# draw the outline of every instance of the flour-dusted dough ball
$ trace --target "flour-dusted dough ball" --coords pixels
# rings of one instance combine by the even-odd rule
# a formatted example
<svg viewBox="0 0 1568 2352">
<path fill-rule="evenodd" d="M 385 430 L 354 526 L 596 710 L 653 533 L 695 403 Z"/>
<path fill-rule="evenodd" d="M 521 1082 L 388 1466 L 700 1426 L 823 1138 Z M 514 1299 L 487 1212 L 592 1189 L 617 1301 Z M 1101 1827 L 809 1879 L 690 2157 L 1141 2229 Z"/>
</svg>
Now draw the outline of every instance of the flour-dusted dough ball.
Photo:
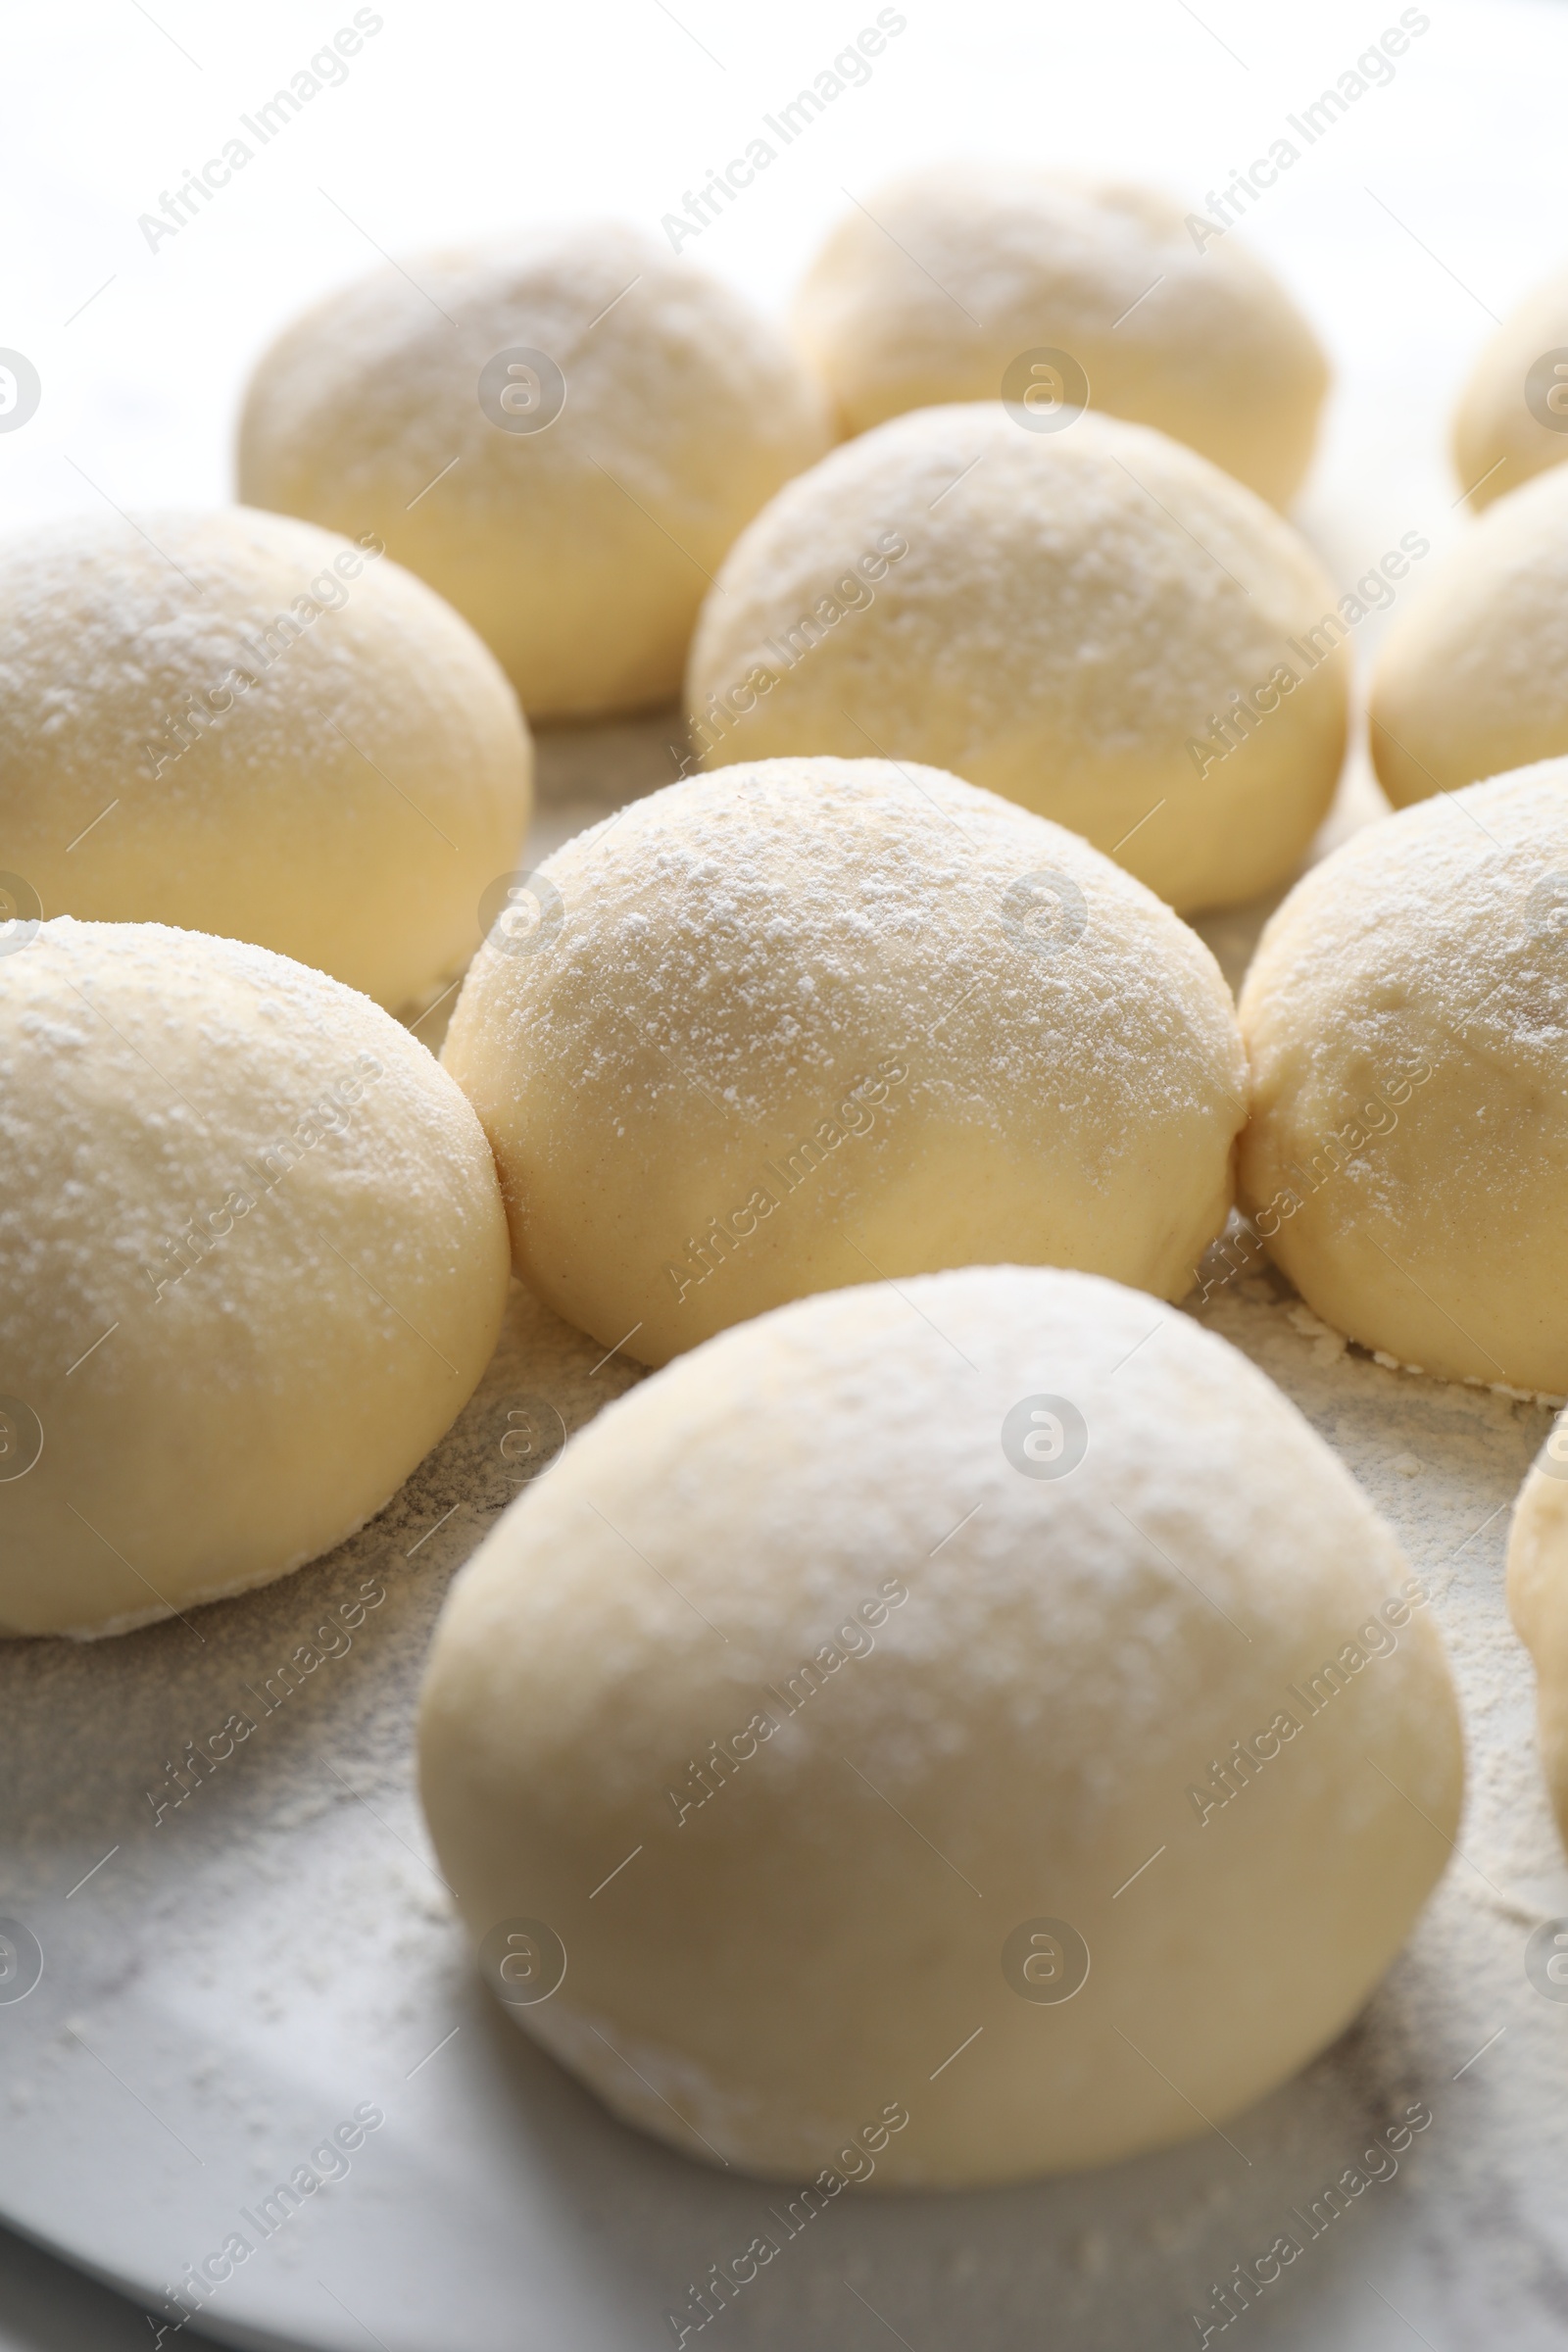
<svg viewBox="0 0 1568 2352">
<path fill-rule="evenodd" d="M 1087 415 L 1056 436 L 1023 430 L 1001 404 L 966 404 L 899 417 L 842 448 L 781 492 L 737 542 L 705 605 L 688 677 L 688 707 L 707 764 L 792 753 L 881 754 L 946 767 L 1085 835 L 1180 908 L 1236 903 L 1285 879 L 1297 866 L 1331 800 L 1344 757 L 1348 661 L 1332 586 L 1302 540 L 1256 497 L 1191 451 L 1147 428 Z"/>
<path fill-rule="evenodd" d="M 1453 465 L 1473 508 L 1481 509 L 1568 457 L 1568 272 L 1561 272 L 1537 289 L 1507 317 L 1483 348 L 1462 392 L 1453 424 Z"/>
<path fill-rule="evenodd" d="M 278 1577 L 324 1551 L 377 1511 L 458 1415 L 492 1353 L 508 1287 L 506 1226 L 490 1154 L 467 1102 L 416 1040 L 362 995 L 265 949 L 153 925 L 17 921 L 0 932 L 0 1633 L 90 1635 L 120 1631 Z"/>
<path fill-rule="evenodd" d="M 1561 1836 L 1568 1844 L 1568 1414 L 1562 1415 L 1554 1425 L 1515 1502 L 1507 1553 L 1507 1595 L 1512 1622 L 1533 1656 L 1536 1671 L 1538 1730 L 1544 1773 Z"/>
<path fill-rule="evenodd" d="M 534 927 L 493 937 L 468 972 L 443 1057 L 479 1111 L 501 1168 L 517 1273 L 566 1320 L 655 1365 L 722 1328 L 808 1292 L 999 1258 L 1082 1266 L 1176 1298 L 1228 1212 L 1232 1141 L 1245 1115 L 1245 1062 L 1228 991 L 1205 946 L 1147 891 L 1074 836 L 936 771 L 874 760 L 787 760 L 674 784 L 572 841 L 540 869 Z"/>
<path fill-rule="evenodd" d="M 1001 1266 L 811 1298 L 727 1333 L 610 1407 L 499 1525 L 449 1596 L 434 1642 L 419 1723 L 423 1799 L 440 1861 L 492 1984 L 527 2028 L 623 2116 L 692 2155 L 823 2187 L 974 2184 L 1110 2161 L 1225 2124 L 1341 2032 L 1391 1961 L 1446 1861 L 1461 1795 L 1461 1738 L 1441 1638 L 1391 1534 L 1306 1421 L 1237 1350 L 1149 1298 L 1085 1275 Z"/>
<path fill-rule="evenodd" d="M 1018 165 L 966 163 L 924 170 L 878 190 L 840 220 L 798 292 L 796 332 L 832 390 L 851 432 L 906 411 L 954 402 L 1026 397 L 1045 424 L 1060 413 L 1052 403 L 1081 403 L 1157 428 L 1198 451 L 1278 507 L 1287 505 L 1307 469 L 1330 369 L 1312 329 L 1268 268 L 1233 236 L 1199 225 L 1164 194 L 1132 183 L 1079 179 Z"/>
<path fill-rule="evenodd" d="M 532 747 L 508 681 L 476 635 L 421 582 L 389 561 L 377 539 L 359 544 L 275 514 L 232 511 L 66 519 L 0 542 L 0 863 L 22 878 L 44 911 L 97 920 L 147 920 L 253 941 L 326 971 L 393 1008 L 416 999 L 473 952 L 481 894 L 514 863 L 531 807 Z"/>
<path fill-rule="evenodd" d="M 1568 1394 L 1568 760 L 1557 760 L 1418 805 L 1358 833 L 1299 882 L 1265 930 L 1239 1007 L 1252 1070 L 1252 1120 L 1242 1142 L 1238 1192 L 1272 1253 L 1319 1315 L 1352 1338 L 1417 1370 L 1550 1395 Z"/>
<path fill-rule="evenodd" d="M 1568 752 L 1568 473 L 1554 473 L 1523 487 L 1485 514 L 1439 565 L 1390 630 L 1378 656 L 1371 698 L 1370 743 L 1377 773 L 1392 802 L 1400 806 Z"/>
<path fill-rule="evenodd" d="M 787 478 L 819 456 L 831 438 L 823 395 L 776 331 L 729 287 L 614 222 L 596 221 L 522 232 L 488 246 L 430 254 L 338 291 L 289 328 L 261 360 L 247 398 L 238 452 L 242 498 L 355 533 L 374 529 L 395 558 L 439 589 L 490 644 L 534 718 L 577 716 L 652 704 L 677 694 L 690 632 L 708 580 L 740 529 Z"/>
</svg>

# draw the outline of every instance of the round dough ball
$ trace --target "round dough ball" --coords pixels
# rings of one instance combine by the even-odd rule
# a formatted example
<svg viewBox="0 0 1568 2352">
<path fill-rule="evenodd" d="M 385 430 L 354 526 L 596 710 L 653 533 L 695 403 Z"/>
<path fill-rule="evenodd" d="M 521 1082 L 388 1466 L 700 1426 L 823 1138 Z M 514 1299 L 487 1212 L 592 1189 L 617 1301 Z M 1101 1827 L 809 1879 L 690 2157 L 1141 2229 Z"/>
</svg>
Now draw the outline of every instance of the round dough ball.
<svg viewBox="0 0 1568 2352">
<path fill-rule="evenodd" d="M 1395 621 L 1378 655 L 1370 705 L 1370 746 L 1380 782 L 1397 807 L 1568 752 L 1568 474 L 1556 473 L 1523 487 L 1486 514 L 1436 569 L 1417 598 Z"/>
<path fill-rule="evenodd" d="M 1453 464 L 1472 507 L 1480 510 L 1568 457 L 1568 272 L 1561 271 L 1532 293 L 1500 325 L 1483 348 L 1462 392 L 1453 424 Z"/>
<path fill-rule="evenodd" d="M 580 716 L 655 704 L 678 693 L 687 645 L 706 583 L 738 531 L 789 476 L 820 456 L 830 438 L 825 400 L 781 337 L 729 287 L 614 222 L 594 221 L 530 231 L 488 246 L 430 254 L 339 290 L 290 327 L 260 361 L 245 403 L 237 465 L 242 498 L 355 533 L 375 529 L 396 559 L 435 586 L 493 647 L 534 719 Z"/>
<path fill-rule="evenodd" d="M 12 920 L 0 941 L 0 1633 L 115 1633 L 276 1578 L 328 1549 L 377 1511 L 459 1414 L 494 1349 L 507 1290 L 506 1227 L 491 1158 L 471 1108 L 422 1047 L 383 1011 L 335 981 L 261 948 L 152 925 L 49 921 L 36 928 Z"/>
<path fill-rule="evenodd" d="M 1561 1020 L 1568 976 L 1568 760 L 1557 760 L 1424 803 L 1362 830 L 1301 880 L 1266 927 L 1239 1006 L 1252 1071 L 1252 1118 L 1240 1150 L 1239 1196 L 1272 1253 L 1318 1314 L 1343 1333 L 1415 1370 L 1556 1396 L 1568 1392 L 1568 1068 Z"/>
<path fill-rule="evenodd" d="M 109 921 L 145 920 L 250 940 L 322 969 L 392 1008 L 415 1000 L 472 954 L 482 893 L 514 863 L 531 808 L 532 748 L 513 692 L 487 650 L 454 612 L 383 552 L 275 514 L 230 512 L 70 518 L 0 543 L 0 858 L 46 912 Z"/>
<path fill-rule="evenodd" d="M 1223 231 L 1196 244 L 1182 208 L 1162 193 L 1131 183 L 1083 179 L 1017 165 L 967 163 L 928 169 L 887 185 L 838 223 L 798 292 L 794 320 L 801 342 L 828 383 L 853 433 L 915 408 L 1036 393 L 1042 380 L 1054 400 L 1082 401 L 1085 391 L 1061 362 L 1077 366 L 1094 408 L 1157 428 L 1195 449 L 1278 507 L 1288 505 L 1308 466 L 1330 368 L 1311 328 L 1266 265 Z M 1055 379 L 1030 375 L 1033 360 L 1055 366 Z"/>
<path fill-rule="evenodd" d="M 517 1273 L 563 1317 L 644 1362 L 656 1365 L 728 1325 L 809 1292 L 997 1258 L 1080 1265 L 1177 1298 L 1229 1210 L 1232 1141 L 1245 1115 L 1245 1064 L 1229 993 L 1206 947 L 1149 893 L 1074 836 L 936 771 L 874 760 L 777 760 L 669 786 L 569 843 L 540 870 L 535 926 L 487 945 L 468 972 L 443 1057 L 479 1111 L 501 1169 Z"/>
<path fill-rule="evenodd" d="M 1525 1481 L 1514 1507 L 1507 1555 L 1507 1596 L 1514 1627 L 1531 1651 L 1536 1669 L 1538 1732 L 1544 1773 L 1560 1834 L 1568 1845 L 1568 1416 L 1559 1417 Z"/>
<path fill-rule="evenodd" d="M 900 417 L 837 451 L 782 492 L 738 541 L 707 601 L 693 649 L 687 698 L 707 764 L 794 753 L 880 754 L 941 765 L 1083 834 L 1182 909 L 1244 901 L 1291 875 L 1327 809 L 1344 760 L 1349 664 L 1332 586 L 1301 539 L 1254 496 L 1189 450 L 1145 428 L 1088 415 L 1052 437 L 1021 429 L 1001 404 L 969 404 Z"/>
<path fill-rule="evenodd" d="M 437 1853 L 487 1973 L 522 2024 L 622 2116 L 691 2155 L 822 2187 L 973 2185 L 1111 2161 L 1225 2124 L 1339 2034 L 1389 1964 L 1447 1858 L 1462 1784 L 1458 1717 L 1441 1640 L 1392 1535 L 1300 1414 L 1236 1349 L 1146 1297 L 1085 1275 L 1004 1267 L 965 1270 L 799 1302 L 728 1333 L 610 1407 L 504 1518 L 452 1591 L 437 1628 L 419 1718 L 422 1795 Z"/>
</svg>

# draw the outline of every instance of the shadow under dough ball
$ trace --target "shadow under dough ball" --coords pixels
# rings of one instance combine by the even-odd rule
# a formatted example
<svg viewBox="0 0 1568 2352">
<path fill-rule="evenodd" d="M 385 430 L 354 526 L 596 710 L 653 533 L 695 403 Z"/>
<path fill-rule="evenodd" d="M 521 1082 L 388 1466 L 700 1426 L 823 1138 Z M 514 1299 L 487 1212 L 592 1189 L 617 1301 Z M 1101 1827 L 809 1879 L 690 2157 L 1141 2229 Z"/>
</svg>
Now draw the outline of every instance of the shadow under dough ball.
<svg viewBox="0 0 1568 2352">
<path fill-rule="evenodd" d="M 1240 1016 L 1252 1070 L 1252 1115 L 1239 1152 L 1238 1198 L 1273 1255 L 1317 1313 L 1341 1332 L 1415 1370 L 1561 1397 L 1568 1387 L 1568 1096 L 1561 1020 L 1568 976 L 1568 760 L 1556 760 L 1422 803 L 1362 830 L 1299 881 L 1266 928 L 1241 996 Z"/>
<path fill-rule="evenodd" d="M 442 593 L 492 647 L 533 719 L 580 717 L 653 705 L 675 695 L 703 588 L 739 530 L 788 477 L 819 457 L 831 438 L 824 397 L 777 331 L 725 284 L 612 220 L 533 229 L 487 245 L 420 256 L 339 290 L 286 330 L 260 361 L 246 398 L 237 459 L 241 497 L 353 533 L 375 529 L 393 555 Z"/>
<path fill-rule="evenodd" d="M 1157 428 L 1195 449 L 1277 507 L 1286 508 L 1307 469 L 1330 368 L 1312 329 L 1264 262 L 1209 220 L 1194 236 L 1193 218 L 1163 193 L 1128 182 L 1085 180 L 1007 163 L 954 163 L 907 175 L 877 191 L 838 222 L 800 287 L 794 310 L 796 333 L 830 387 L 853 433 L 906 411 L 956 402 L 1012 398 L 1042 431 L 1069 422 L 1074 403 Z"/>
<path fill-rule="evenodd" d="M 1224 2125 L 1333 2040 L 1369 1995 L 1448 1859 L 1463 1777 L 1458 1714 L 1440 1634 L 1393 1536 L 1305 1419 L 1236 1349 L 1147 1297 L 1082 1274 L 993 1266 L 812 1298 L 727 1332 L 612 1404 L 497 1526 L 449 1594 L 433 1642 L 418 1723 L 422 1796 L 437 1853 L 490 1984 L 517 2021 L 625 2119 L 697 2159 L 822 2188 L 973 2186 L 1113 2161 Z"/>
<path fill-rule="evenodd" d="M 533 919 L 492 934 L 465 981 L 442 1058 L 479 1111 L 502 1173 L 517 1272 L 555 1310 L 610 1347 L 656 1365 L 723 1327 L 801 1294 L 964 1263 L 1010 1260 L 1080 1265 L 1178 1298 L 1229 1208 L 1232 1140 L 1245 1115 L 1245 1066 L 1230 995 L 1207 948 L 1152 894 L 1073 835 L 937 771 L 876 760 L 784 760 L 670 785 L 566 845 L 540 870 Z"/>
<path fill-rule="evenodd" d="M 113 1634 L 277 1578 L 328 1549 L 378 1510 L 457 1417 L 493 1352 L 509 1282 L 505 1219 L 486 1140 L 463 1096 L 415 1038 L 362 995 L 267 950 L 159 926 L 57 919 L 13 935 L 0 963 L 0 1633 Z"/>
<path fill-rule="evenodd" d="M 0 546 L 0 858 L 44 911 L 94 920 L 155 922 L 252 941 L 323 970 L 397 1010 L 466 962 L 478 939 L 477 904 L 490 882 L 514 865 L 531 808 L 532 746 L 510 685 L 476 634 L 423 583 L 390 561 L 374 532 L 355 543 L 291 517 L 241 510 L 69 519 L 15 534 Z"/>
<path fill-rule="evenodd" d="M 1344 757 L 1349 662 L 1334 589 L 1304 541 L 1262 501 L 1191 450 L 1152 429 L 1090 414 L 1054 436 L 1025 430 L 1001 403 L 972 403 L 903 416 L 845 445 L 782 490 L 737 542 L 707 598 L 692 652 L 686 700 L 705 765 L 792 754 L 876 755 L 943 767 L 1079 832 L 1181 909 L 1241 903 L 1293 874 L 1331 802 Z"/>
</svg>

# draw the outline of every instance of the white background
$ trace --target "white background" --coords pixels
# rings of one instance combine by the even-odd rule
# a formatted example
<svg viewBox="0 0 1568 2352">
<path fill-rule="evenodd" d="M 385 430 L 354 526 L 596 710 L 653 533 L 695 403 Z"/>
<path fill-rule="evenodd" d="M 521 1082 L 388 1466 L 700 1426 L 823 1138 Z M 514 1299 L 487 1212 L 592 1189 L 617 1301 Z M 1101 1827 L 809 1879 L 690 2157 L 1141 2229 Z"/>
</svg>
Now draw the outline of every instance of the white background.
<svg viewBox="0 0 1568 2352">
<path fill-rule="evenodd" d="M 289 0 L 264 10 L 171 0 L 79 0 L 12 17 L 0 143 L 8 234 L 0 344 L 24 351 L 41 372 L 44 400 L 30 424 L 0 439 L 0 524 L 74 508 L 219 503 L 230 494 L 233 421 L 248 370 L 272 334 L 308 301 L 378 264 L 377 246 L 402 256 L 531 217 L 618 213 L 650 231 L 877 14 L 871 0 L 807 0 L 786 10 L 711 0 L 600 0 L 577 6 L 487 5 L 485 0 L 392 0 L 342 85 L 324 90 L 178 235 L 150 252 L 137 223 L 354 15 L 350 0 Z M 1441 545 L 1461 528 L 1446 456 L 1446 418 L 1469 359 L 1498 315 L 1568 254 L 1561 191 L 1568 14 L 1555 0 L 1436 0 L 1390 85 L 1369 91 L 1257 205 L 1245 233 L 1269 256 L 1319 326 L 1339 374 L 1318 466 L 1298 512 L 1343 585 L 1404 529 L 1423 528 Z M 1274 0 L 909 0 L 904 34 L 685 254 L 778 310 L 832 217 L 893 170 L 938 155 L 1020 155 L 1147 177 L 1200 204 L 1400 15 L 1393 0 L 1336 0 L 1302 11 Z"/>
</svg>

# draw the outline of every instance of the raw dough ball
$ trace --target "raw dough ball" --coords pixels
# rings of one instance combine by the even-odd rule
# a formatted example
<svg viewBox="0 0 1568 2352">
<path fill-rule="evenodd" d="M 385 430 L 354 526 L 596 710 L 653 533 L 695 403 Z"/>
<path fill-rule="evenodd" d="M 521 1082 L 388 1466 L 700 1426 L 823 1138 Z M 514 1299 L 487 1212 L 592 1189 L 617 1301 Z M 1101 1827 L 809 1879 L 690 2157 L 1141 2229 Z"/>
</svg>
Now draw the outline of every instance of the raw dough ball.
<svg viewBox="0 0 1568 2352">
<path fill-rule="evenodd" d="M 1097 182 L 1001 163 L 930 168 L 882 188 L 839 222 L 802 286 L 796 304 L 796 329 L 855 433 L 909 409 L 1033 393 L 1043 420 L 1057 414 L 1048 403 L 1084 399 L 1062 357 L 1084 373 L 1091 406 L 1157 428 L 1200 452 L 1278 507 L 1288 505 L 1309 465 L 1329 366 L 1309 325 L 1265 265 L 1229 234 L 1206 237 L 1199 249 L 1181 208 L 1160 192 L 1122 182 Z M 1032 360 L 1056 372 L 1030 376 Z"/>
<path fill-rule="evenodd" d="M 1462 1783 L 1458 1718 L 1441 1640 L 1391 1534 L 1309 1425 L 1238 1351 L 1144 1296 L 1081 1275 L 1002 1266 L 814 1298 L 729 1332 L 610 1407 L 502 1521 L 452 1592 L 436 1631 L 419 1724 L 423 1800 L 440 1861 L 490 1977 L 522 2024 L 623 2116 L 689 2154 L 821 2188 L 985 2183 L 1110 2161 L 1226 2124 L 1343 2031 L 1395 1954 L 1446 1859 Z"/>
<path fill-rule="evenodd" d="M 1379 779 L 1396 807 L 1568 752 L 1568 474 L 1556 473 L 1525 486 L 1486 514 L 1438 567 L 1416 600 L 1393 624 L 1378 656 L 1371 698 L 1370 744 Z"/>
<path fill-rule="evenodd" d="M 1453 425 L 1453 464 L 1473 508 L 1481 509 L 1568 457 L 1568 273 L 1557 273 L 1509 315 L 1483 348 L 1461 395 Z"/>
<path fill-rule="evenodd" d="M 449 607 L 370 543 L 362 546 L 281 515 L 236 511 L 67 519 L 0 544 L 0 861 L 23 878 L 45 911 L 102 920 L 149 920 L 254 941 L 322 969 L 394 1008 L 415 999 L 473 952 L 480 895 L 514 862 L 531 808 L 531 746 L 511 688 L 483 645 Z"/>
<path fill-rule="evenodd" d="M 1568 1844 L 1568 1414 L 1556 1421 L 1515 1502 L 1507 1557 L 1507 1595 L 1514 1626 L 1533 1655 L 1537 1678 L 1538 1728 L 1544 1767 L 1561 1836 Z"/>
<path fill-rule="evenodd" d="M 458 1415 L 492 1353 L 507 1291 L 506 1227 L 490 1156 L 471 1109 L 423 1048 L 384 1012 L 328 977 L 256 947 L 152 925 L 80 923 L 64 918 L 0 930 L 0 1633 L 89 1635 L 121 1631 L 278 1577 L 324 1551 L 374 1514 Z"/>
<path fill-rule="evenodd" d="M 1245 1115 L 1245 1064 L 1228 991 L 1206 947 L 1149 893 L 1075 837 L 936 771 L 876 760 L 787 760 L 684 781 L 644 800 L 557 852 L 535 882 L 535 926 L 483 949 L 464 985 L 443 1058 L 479 1111 L 503 1173 L 516 1271 L 565 1319 L 653 1365 L 725 1327 L 805 1293 L 1001 1257 L 1080 1265 L 1176 1297 L 1228 1211 L 1232 1140 Z"/>
<path fill-rule="evenodd" d="M 1240 902 L 1286 878 L 1298 864 L 1332 798 L 1344 755 L 1348 664 L 1332 586 L 1302 540 L 1259 500 L 1192 452 L 1147 429 L 1089 415 L 1054 437 L 1022 430 L 1000 404 L 972 404 L 902 416 L 839 450 L 782 492 L 738 541 L 706 604 L 693 651 L 687 700 L 708 764 L 798 752 L 907 758 L 946 767 L 1086 835 L 1180 908 Z"/>
<path fill-rule="evenodd" d="M 739 529 L 791 474 L 815 460 L 830 440 L 824 399 L 778 334 L 730 288 L 612 221 L 533 230 L 485 247 L 431 254 L 338 291 L 287 330 L 260 362 L 246 401 L 238 455 L 242 497 L 356 533 L 374 528 L 395 557 L 445 595 L 491 645 L 534 718 L 583 715 L 652 704 L 677 694 L 688 641 L 706 583 Z"/>
<path fill-rule="evenodd" d="M 1558 1396 L 1568 1393 L 1568 760 L 1557 760 L 1421 804 L 1361 831 L 1298 882 L 1266 929 L 1241 997 L 1241 1018 L 1252 1068 L 1252 1120 L 1242 1142 L 1238 1192 L 1269 1249 L 1316 1312 L 1340 1331 L 1414 1369 Z"/>
</svg>

